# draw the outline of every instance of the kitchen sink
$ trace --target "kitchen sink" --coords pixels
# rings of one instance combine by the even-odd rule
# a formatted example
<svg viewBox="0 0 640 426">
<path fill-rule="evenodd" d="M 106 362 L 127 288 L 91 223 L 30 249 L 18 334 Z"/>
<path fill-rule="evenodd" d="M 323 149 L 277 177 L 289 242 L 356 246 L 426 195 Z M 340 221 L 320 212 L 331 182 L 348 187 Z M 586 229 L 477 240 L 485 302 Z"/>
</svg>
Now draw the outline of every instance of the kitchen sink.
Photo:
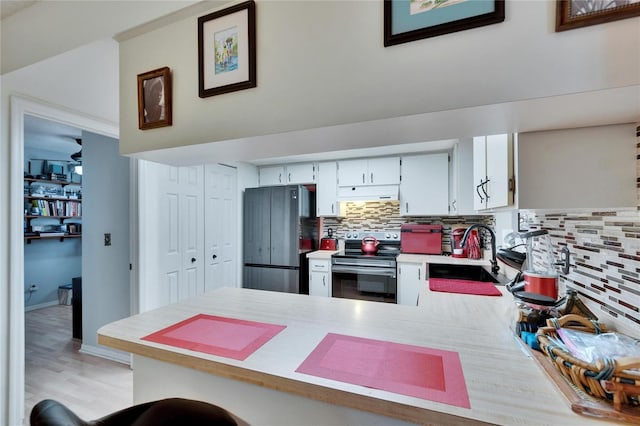
<svg viewBox="0 0 640 426">
<path fill-rule="evenodd" d="M 495 283 L 501 283 L 498 279 L 491 274 L 489 270 L 482 266 L 478 265 L 445 264 L 428 264 L 428 277 L 437 278 L 444 278 Z"/>
</svg>

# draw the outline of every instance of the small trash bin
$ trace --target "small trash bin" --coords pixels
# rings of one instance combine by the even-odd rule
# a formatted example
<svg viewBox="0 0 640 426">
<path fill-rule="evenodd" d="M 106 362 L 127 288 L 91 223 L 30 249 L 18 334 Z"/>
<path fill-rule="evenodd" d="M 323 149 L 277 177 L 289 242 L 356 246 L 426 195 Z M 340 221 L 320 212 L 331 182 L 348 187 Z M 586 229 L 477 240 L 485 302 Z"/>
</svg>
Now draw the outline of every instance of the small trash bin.
<svg viewBox="0 0 640 426">
<path fill-rule="evenodd" d="M 71 305 L 72 303 L 72 286 L 73 285 L 69 284 L 67 285 L 63 285 L 58 287 L 58 292 L 59 304 L 62 305 Z"/>
</svg>

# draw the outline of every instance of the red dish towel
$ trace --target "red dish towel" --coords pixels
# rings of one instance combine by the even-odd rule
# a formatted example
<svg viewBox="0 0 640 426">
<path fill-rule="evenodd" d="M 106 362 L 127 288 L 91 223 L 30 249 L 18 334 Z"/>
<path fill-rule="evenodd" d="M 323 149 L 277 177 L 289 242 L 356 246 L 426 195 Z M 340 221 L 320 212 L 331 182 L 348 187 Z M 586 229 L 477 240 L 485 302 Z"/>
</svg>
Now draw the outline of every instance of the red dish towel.
<svg viewBox="0 0 640 426">
<path fill-rule="evenodd" d="M 459 356 L 456 352 L 332 333 L 328 333 L 298 368 L 296 372 L 419 398 L 467 408 L 471 408 Z"/>
<path fill-rule="evenodd" d="M 467 294 L 493 296 L 502 296 L 502 293 L 497 289 L 493 283 L 474 281 L 456 279 L 440 278 L 429 278 L 429 287 L 431 291 Z"/>
<path fill-rule="evenodd" d="M 199 314 L 185 320 L 141 338 L 145 340 L 191 350 L 239 360 L 244 360 L 286 327 L 286 326 L 201 314 Z"/>
</svg>

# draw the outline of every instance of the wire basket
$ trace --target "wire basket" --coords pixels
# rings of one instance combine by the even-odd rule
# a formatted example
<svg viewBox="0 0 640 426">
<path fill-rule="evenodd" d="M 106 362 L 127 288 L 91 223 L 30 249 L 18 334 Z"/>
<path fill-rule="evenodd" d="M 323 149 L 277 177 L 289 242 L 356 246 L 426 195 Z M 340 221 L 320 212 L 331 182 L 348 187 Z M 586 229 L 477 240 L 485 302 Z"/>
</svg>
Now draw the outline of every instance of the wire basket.
<svg viewBox="0 0 640 426">
<path fill-rule="evenodd" d="M 615 410 L 620 411 L 623 405 L 640 406 L 640 357 L 634 357 L 599 359 L 592 363 L 586 362 L 572 355 L 561 342 L 557 332 L 560 327 L 597 334 L 606 332 L 605 325 L 574 314 L 570 314 L 557 318 L 547 319 L 547 326 L 538 329 L 537 338 L 542 351 L 567 380 L 580 390 L 589 395 L 612 402 Z"/>
</svg>

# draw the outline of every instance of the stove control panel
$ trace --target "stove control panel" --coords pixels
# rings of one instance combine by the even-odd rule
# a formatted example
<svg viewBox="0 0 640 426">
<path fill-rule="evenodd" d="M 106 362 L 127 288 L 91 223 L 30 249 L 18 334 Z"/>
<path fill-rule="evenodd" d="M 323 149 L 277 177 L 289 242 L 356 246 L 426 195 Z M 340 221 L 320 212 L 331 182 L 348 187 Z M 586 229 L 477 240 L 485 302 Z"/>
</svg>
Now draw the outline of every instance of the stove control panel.
<svg viewBox="0 0 640 426">
<path fill-rule="evenodd" d="M 346 239 L 351 240 L 358 240 L 368 236 L 372 236 L 381 241 L 385 240 L 390 241 L 400 241 L 400 233 L 397 231 L 368 232 L 366 231 L 348 231 L 345 235 Z"/>
</svg>

